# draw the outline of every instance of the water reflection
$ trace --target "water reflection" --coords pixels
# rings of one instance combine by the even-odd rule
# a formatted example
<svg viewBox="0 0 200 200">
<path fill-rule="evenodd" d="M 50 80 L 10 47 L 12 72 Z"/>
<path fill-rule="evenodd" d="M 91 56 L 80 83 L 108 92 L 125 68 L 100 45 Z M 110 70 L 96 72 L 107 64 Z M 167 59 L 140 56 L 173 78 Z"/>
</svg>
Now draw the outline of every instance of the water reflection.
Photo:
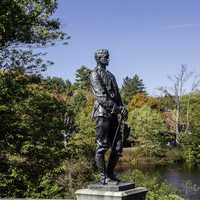
<svg viewBox="0 0 200 200">
<path fill-rule="evenodd" d="M 163 180 L 167 180 L 165 181 L 170 184 L 179 190 L 185 199 L 192 200 L 200 200 L 200 169 L 198 168 L 189 168 L 185 166 L 181 165 L 179 165 L 173 166 L 164 167 L 154 170 L 158 172 Z"/>
</svg>

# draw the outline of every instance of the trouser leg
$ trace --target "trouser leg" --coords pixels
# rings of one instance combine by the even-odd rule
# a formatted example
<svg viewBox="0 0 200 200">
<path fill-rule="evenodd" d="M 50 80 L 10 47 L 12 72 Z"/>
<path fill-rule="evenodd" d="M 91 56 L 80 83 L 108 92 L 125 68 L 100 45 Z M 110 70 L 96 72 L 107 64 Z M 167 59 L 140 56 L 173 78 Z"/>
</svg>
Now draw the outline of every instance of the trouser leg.
<svg viewBox="0 0 200 200">
<path fill-rule="evenodd" d="M 105 184 L 106 176 L 106 171 L 105 160 L 104 156 L 105 158 L 105 153 L 104 149 L 102 152 L 99 147 L 96 152 L 95 158 L 96 164 L 97 167 L 100 174 L 100 182 L 103 184 Z"/>
<path fill-rule="evenodd" d="M 114 175 L 114 170 L 116 166 L 119 159 L 119 156 L 117 155 L 113 155 L 111 158 L 111 159 L 108 166 L 107 167 L 107 176 L 112 179 L 113 179 Z"/>
<path fill-rule="evenodd" d="M 109 127 L 109 122 L 106 118 L 100 117 L 99 116 L 96 120 L 96 138 L 97 146 L 96 153 L 95 157 L 96 165 L 100 174 L 101 180 L 99 181 L 103 184 L 105 184 L 106 178 L 106 171 L 105 158 L 105 154 L 109 147 L 108 140 L 107 135 L 108 137 Z"/>
<path fill-rule="evenodd" d="M 120 145 L 120 149 L 119 150 L 116 146 L 114 150 L 113 149 L 112 157 L 111 155 L 110 160 L 107 167 L 107 176 L 112 179 L 114 180 L 118 180 L 114 173 L 114 170 L 117 164 L 120 157 L 121 157 L 122 149 Z M 121 145 L 121 141 L 118 141 L 120 144 Z"/>
<path fill-rule="evenodd" d="M 122 152 L 122 142 L 121 133 L 119 132 L 113 149 L 112 150 L 112 155 L 111 155 L 109 163 L 106 170 L 105 161 L 105 157 L 104 159 L 105 154 L 109 147 L 111 147 L 113 142 L 114 136 L 115 136 L 118 125 L 118 121 L 117 117 L 110 118 L 98 117 L 96 120 L 96 136 L 97 146 L 95 158 L 97 167 L 100 173 L 101 177 L 101 181 L 104 185 L 105 183 L 106 177 L 108 177 L 113 180 L 115 179 L 114 176 L 114 169 L 117 163 Z"/>
</svg>

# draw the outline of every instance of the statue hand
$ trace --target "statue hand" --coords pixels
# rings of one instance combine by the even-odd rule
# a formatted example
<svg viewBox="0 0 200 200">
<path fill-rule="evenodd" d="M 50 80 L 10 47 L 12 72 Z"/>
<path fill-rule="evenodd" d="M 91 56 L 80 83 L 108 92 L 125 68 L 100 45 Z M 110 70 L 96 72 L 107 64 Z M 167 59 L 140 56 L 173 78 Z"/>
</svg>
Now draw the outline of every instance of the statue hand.
<svg viewBox="0 0 200 200">
<path fill-rule="evenodd" d="M 116 105 L 117 104 L 114 104 L 111 112 L 113 114 L 121 114 L 121 107 Z"/>
</svg>

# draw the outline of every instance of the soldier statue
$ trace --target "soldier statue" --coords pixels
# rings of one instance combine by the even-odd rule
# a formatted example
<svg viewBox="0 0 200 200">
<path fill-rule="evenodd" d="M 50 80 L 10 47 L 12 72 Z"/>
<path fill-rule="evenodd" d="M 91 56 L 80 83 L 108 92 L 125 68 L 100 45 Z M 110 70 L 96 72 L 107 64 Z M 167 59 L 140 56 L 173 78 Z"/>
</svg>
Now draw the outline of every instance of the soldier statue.
<svg viewBox="0 0 200 200">
<path fill-rule="evenodd" d="M 92 91 L 95 98 L 92 114 L 92 116 L 96 123 L 96 139 L 97 145 L 95 157 L 96 164 L 98 169 L 100 173 L 100 183 L 105 185 L 111 182 L 115 182 L 117 183 L 120 181 L 114 173 L 114 169 L 119 159 L 122 154 L 122 146 L 123 148 L 122 139 L 122 135 L 120 127 L 121 120 L 127 119 L 128 113 L 122 102 L 117 83 L 115 78 L 113 74 L 106 69 L 109 63 L 109 53 L 107 49 L 100 49 L 95 52 L 95 57 L 97 65 L 91 73 L 90 78 Z M 110 147 L 111 149 L 111 153 L 107 166 L 105 163 L 105 154 Z"/>
</svg>

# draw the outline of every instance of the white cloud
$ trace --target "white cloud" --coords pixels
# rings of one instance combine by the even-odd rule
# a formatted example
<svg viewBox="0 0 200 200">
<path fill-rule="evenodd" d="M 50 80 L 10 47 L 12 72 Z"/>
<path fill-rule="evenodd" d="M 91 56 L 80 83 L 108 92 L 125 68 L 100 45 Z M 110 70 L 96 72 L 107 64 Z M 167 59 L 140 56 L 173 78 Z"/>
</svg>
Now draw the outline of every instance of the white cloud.
<svg viewBox="0 0 200 200">
<path fill-rule="evenodd" d="M 163 28 L 165 29 L 178 29 L 193 28 L 200 27 L 200 24 L 180 24 L 176 25 L 170 25 Z"/>
</svg>

